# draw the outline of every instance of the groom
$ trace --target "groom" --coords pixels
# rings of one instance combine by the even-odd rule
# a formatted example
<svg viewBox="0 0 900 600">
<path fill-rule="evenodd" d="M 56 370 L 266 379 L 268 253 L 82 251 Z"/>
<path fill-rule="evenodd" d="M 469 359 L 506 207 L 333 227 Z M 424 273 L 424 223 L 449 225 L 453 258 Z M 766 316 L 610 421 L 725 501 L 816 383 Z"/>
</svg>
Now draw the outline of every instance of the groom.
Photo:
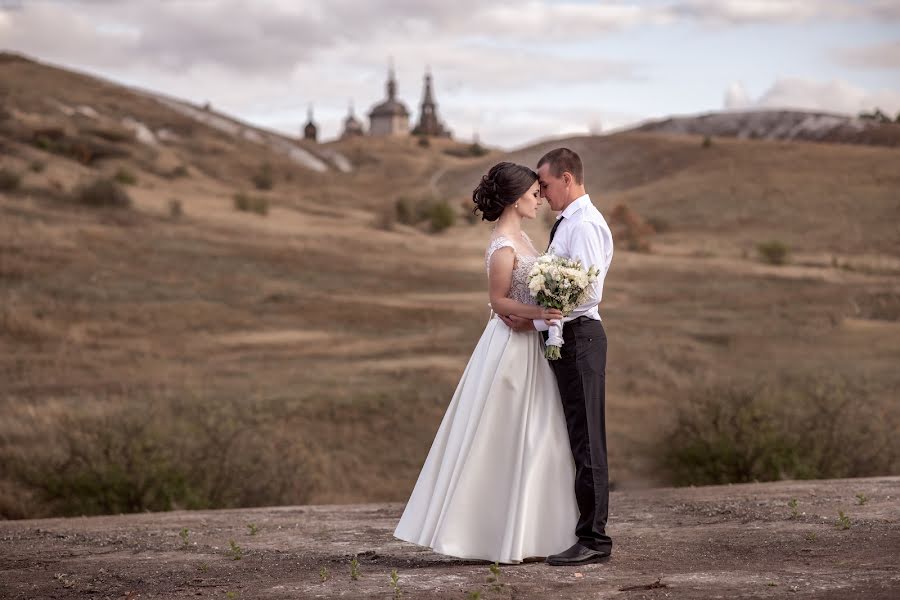
<svg viewBox="0 0 900 600">
<path fill-rule="evenodd" d="M 589 298 L 565 319 L 560 359 L 550 362 L 560 391 L 575 468 L 575 493 L 580 515 L 575 531 L 578 542 L 570 548 L 547 558 L 549 565 L 578 565 L 597 562 L 610 555 L 613 541 L 606 533 L 609 494 L 605 416 L 605 373 L 607 340 L 598 309 L 602 294 L 603 282 L 613 256 L 613 239 L 608 225 L 585 191 L 582 162 L 577 153 L 566 148 L 559 148 L 549 152 L 538 161 L 537 168 L 542 194 L 554 211 L 560 212 L 550 234 L 550 244 L 555 254 L 580 260 L 585 268 L 596 265 L 600 272 L 597 282 L 589 290 Z M 517 331 L 533 330 L 546 331 L 549 325 L 542 320 L 532 322 L 512 315 L 508 317 L 500 315 L 501 320 Z"/>
</svg>

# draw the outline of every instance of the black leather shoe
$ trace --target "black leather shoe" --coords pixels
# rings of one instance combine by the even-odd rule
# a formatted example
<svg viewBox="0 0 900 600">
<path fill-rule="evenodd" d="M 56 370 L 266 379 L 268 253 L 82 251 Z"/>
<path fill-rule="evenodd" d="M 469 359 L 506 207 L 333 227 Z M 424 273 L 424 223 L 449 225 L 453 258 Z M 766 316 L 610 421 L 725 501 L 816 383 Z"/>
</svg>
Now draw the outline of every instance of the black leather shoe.
<svg viewBox="0 0 900 600">
<path fill-rule="evenodd" d="M 599 562 L 609 557 L 610 551 L 594 550 L 577 543 L 568 549 L 558 554 L 547 556 L 546 563 L 553 566 L 571 566 L 589 564 Z"/>
</svg>

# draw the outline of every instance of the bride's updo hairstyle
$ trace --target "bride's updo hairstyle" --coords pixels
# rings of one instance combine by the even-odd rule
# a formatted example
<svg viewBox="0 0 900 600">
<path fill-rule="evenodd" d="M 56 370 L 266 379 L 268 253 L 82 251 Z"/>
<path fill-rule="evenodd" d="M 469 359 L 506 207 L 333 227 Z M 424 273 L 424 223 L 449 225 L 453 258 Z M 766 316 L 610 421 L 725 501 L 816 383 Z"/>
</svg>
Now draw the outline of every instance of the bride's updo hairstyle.
<svg viewBox="0 0 900 600">
<path fill-rule="evenodd" d="M 493 221 L 497 220 L 507 206 L 517 201 L 537 181 L 538 177 L 536 173 L 527 167 L 509 162 L 500 162 L 491 168 L 475 189 L 472 196 L 475 207 L 473 211 L 476 215 L 480 210 L 482 214 L 482 220 Z"/>
</svg>

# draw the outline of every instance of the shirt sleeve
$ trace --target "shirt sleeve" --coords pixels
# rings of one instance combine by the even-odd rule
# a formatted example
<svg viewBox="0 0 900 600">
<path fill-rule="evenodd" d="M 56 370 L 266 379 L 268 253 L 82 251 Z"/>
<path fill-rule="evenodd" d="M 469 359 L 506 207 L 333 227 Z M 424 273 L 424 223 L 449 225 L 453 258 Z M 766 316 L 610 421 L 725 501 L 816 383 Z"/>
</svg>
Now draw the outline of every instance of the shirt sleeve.
<svg viewBox="0 0 900 600">
<path fill-rule="evenodd" d="M 581 261 L 583 268 L 587 269 L 594 265 L 600 272 L 598 279 L 589 286 L 586 300 L 573 311 L 568 320 L 574 319 L 584 314 L 599 304 L 602 293 L 602 284 L 607 263 L 607 251 L 605 238 L 599 224 L 588 221 L 583 221 L 577 224 L 576 229 L 569 237 L 569 257 Z"/>
</svg>

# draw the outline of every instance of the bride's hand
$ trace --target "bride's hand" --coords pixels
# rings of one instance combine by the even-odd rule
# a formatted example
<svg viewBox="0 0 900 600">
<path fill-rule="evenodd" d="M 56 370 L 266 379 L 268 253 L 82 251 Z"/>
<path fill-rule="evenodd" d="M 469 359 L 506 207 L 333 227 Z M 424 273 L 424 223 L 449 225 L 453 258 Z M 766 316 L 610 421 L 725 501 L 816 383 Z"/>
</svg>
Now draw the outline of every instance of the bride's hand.
<svg viewBox="0 0 900 600">
<path fill-rule="evenodd" d="M 541 314 L 541 319 L 548 322 L 562 319 L 563 315 L 560 310 L 548 308 L 543 308 Z"/>
</svg>

